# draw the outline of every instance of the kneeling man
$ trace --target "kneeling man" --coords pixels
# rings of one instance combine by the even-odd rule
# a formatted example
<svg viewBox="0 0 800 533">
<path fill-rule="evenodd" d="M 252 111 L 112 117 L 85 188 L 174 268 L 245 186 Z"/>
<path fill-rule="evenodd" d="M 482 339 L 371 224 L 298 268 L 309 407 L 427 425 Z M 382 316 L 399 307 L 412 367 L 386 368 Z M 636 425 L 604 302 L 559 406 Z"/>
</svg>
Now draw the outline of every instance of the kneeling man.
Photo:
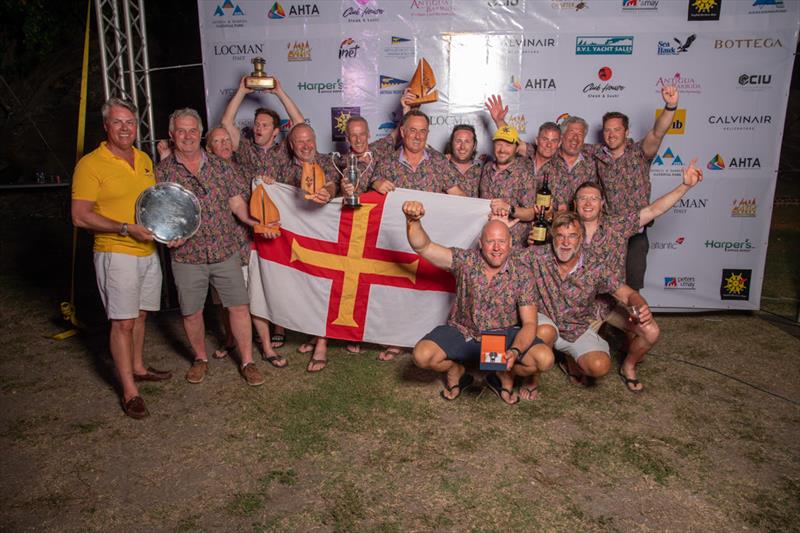
<svg viewBox="0 0 800 533">
<path fill-rule="evenodd" d="M 424 206 L 418 202 L 410 201 L 403 204 L 403 211 L 407 220 L 407 238 L 414 251 L 435 266 L 452 272 L 456 281 L 456 300 L 446 324 L 437 327 L 416 344 L 413 351 L 413 360 L 418 367 L 446 373 L 445 389 L 440 393 L 445 400 L 454 400 L 474 380 L 464 367 L 466 362 L 476 362 L 480 359 L 481 334 L 488 331 L 505 333 L 508 359 L 507 370 L 487 377 L 487 383 L 502 400 L 509 404 L 517 403 L 520 399 L 513 389 L 514 375 L 530 376 L 553 367 L 553 353 L 537 336 L 537 310 L 531 288 L 533 283 L 530 270 L 523 264 L 510 258 L 512 239 L 507 225 L 499 220 L 490 220 L 483 228 L 480 239 L 480 249 L 447 248 L 431 241 L 420 222 L 424 214 Z"/>
<path fill-rule="evenodd" d="M 561 211 L 554 218 L 552 224 L 552 247 L 542 246 L 523 252 L 534 273 L 539 314 L 540 336 L 549 345 L 566 354 L 566 367 L 561 367 L 575 384 L 586 385 L 590 379 L 604 376 L 611 368 L 609 345 L 589 326 L 596 320 L 595 301 L 598 295 L 610 294 L 628 309 L 629 317 L 624 327 L 634 338 L 627 356 L 638 362 L 658 339 L 659 330 L 644 298 L 621 280 L 621 274 L 614 261 L 603 260 L 596 254 L 584 253 L 584 228 L 577 213 Z M 620 376 L 630 390 L 634 392 L 641 390 L 641 384 L 635 379 L 627 378 L 620 368 Z"/>
</svg>

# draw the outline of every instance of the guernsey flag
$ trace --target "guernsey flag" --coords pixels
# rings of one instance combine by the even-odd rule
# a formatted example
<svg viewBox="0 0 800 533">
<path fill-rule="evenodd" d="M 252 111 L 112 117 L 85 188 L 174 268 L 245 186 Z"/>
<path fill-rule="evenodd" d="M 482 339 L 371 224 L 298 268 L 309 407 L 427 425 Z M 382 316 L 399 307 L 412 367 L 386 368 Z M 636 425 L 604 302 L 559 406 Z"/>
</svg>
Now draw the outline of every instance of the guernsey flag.
<svg viewBox="0 0 800 533">
<path fill-rule="evenodd" d="M 323 206 L 304 200 L 302 191 L 287 185 L 266 185 L 267 192 L 280 211 L 281 236 L 276 239 L 256 238 L 249 269 L 251 312 L 282 326 L 308 334 L 352 341 L 361 341 L 409 347 L 436 326 L 446 322 L 455 291 L 454 279 L 450 273 L 437 268 L 414 253 L 407 242 L 405 220 L 401 207 L 404 201 L 415 200 L 423 203 L 427 212 L 421 222 L 432 240 L 442 245 L 468 248 L 476 245 L 481 230 L 489 214 L 489 201 L 401 189 L 385 195 L 374 192 L 360 195 L 362 207 L 355 209 L 342 208 L 341 197 Z"/>
</svg>

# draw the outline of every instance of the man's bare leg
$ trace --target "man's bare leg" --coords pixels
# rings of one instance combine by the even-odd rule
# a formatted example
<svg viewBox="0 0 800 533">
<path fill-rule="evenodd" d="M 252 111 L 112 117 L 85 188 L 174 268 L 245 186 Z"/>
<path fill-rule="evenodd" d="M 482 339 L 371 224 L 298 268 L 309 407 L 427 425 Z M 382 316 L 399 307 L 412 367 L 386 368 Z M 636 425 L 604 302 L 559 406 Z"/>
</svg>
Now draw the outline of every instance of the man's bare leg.
<svg viewBox="0 0 800 533">
<path fill-rule="evenodd" d="M 323 337 L 316 337 L 316 343 L 313 349 L 313 353 L 307 367 L 307 372 L 318 372 L 324 369 L 327 364 L 327 338 Z"/>
<path fill-rule="evenodd" d="M 140 394 L 133 378 L 134 344 L 134 332 L 136 319 L 111 320 L 110 345 L 110 349 L 112 357 L 114 361 L 117 373 L 122 388 L 123 396 L 123 404 L 132 398 Z"/>
<path fill-rule="evenodd" d="M 132 341 L 133 343 L 133 351 L 132 368 L 134 373 L 140 375 L 146 374 L 147 370 L 143 362 L 144 339 L 145 333 L 145 325 L 147 313 L 148 312 L 140 310 L 138 316 L 134 322 Z"/>
<path fill-rule="evenodd" d="M 554 355 L 552 349 L 546 344 L 539 344 L 529 349 L 522 357 L 522 361 L 515 364 L 512 370 L 515 375 L 523 377 L 523 383 L 519 394 L 522 399 L 531 401 L 537 399 L 539 395 L 538 388 L 541 373 L 550 370 L 554 363 Z"/>
<path fill-rule="evenodd" d="M 458 388 L 458 384 L 466 370 L 463 366 L 453 361 L 447 359 L 445 352 L 435 342 L 428 340 L 422 340 L 417 343 L 412 352 L 413 363 L 420 368 L 425 369 L 429 369 L 445 374 L 445 384 L 447 388 L 441 392 L 448 399 L 454 399 L 460 395 L 462 391 Z"/>
<path fill-rule="evenodd" d="M 207 356 L 205 342 L 205 327 L 203 319 L 203 308 L 190 315 L 183 316 L 183 325 L 191 348 L 194 355 L 195 360 L 200 360 L 207 361 Z"/>
<path fill-rule="evenodd" d="M 232 306 L 228 308 L 228 313 L 230 318 L 231 330 L 240 358 L 241 367 L 253 362 L 252 351 L 252 333 L 251 318 L 248 305 L 242 305 Z"/>
</svg>

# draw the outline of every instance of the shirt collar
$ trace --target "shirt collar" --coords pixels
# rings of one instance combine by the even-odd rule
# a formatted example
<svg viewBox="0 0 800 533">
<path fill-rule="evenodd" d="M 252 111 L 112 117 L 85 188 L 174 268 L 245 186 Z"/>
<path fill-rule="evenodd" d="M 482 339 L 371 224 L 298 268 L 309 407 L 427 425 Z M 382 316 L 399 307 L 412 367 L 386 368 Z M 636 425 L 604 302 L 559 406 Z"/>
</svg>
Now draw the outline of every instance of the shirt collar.
<svg viewBox="0 0 800 533">
<path fill-rule="evenodd" d="M 408 161 L 405 155 L 405 151 L 403 145 L 399 149 L 399 159 L 400 163 L 408 167 L 411 167 L 411 165 Z M 423 150 L 423 156 L 420 162 L 428 160 L 430 156 L 429 156 L 427 148 Z"/>
</svg>

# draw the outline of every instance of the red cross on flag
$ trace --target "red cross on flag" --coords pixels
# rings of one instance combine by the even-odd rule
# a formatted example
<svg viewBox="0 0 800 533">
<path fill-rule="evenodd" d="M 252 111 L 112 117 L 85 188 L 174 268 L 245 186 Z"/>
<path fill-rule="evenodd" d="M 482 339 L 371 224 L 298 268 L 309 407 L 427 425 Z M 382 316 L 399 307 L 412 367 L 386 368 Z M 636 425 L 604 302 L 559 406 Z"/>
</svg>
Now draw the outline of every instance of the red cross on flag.
<svg viewBox="0 0 800 533">
<path fill-rule="evenodd" d="M 257 237 L 249 268 L 251 312 L 292 330 L 314 335 L 340 339 L 410 347 L 436 326 L 446 322 L 455 289 L 454 280 L 450 273 L 437 268 L 414 253 L 407 242 L 405 220 L 401 207 L 407 199 L 424 203 L 426 214 L 422 222 L 432 240 L 442 245 L 468 248 L 475 245 L 489 212 L 489 201 L 401 189 L 385 195 L 374 192 L 361 195 L 362 208 L 343 209 L 339 197 L 323 207 L 305 200 L 301 191 L 288 185 L 274 184 L 265 187 L 281 213 L 281 236 L 275 240 Z"/>
</svg>

